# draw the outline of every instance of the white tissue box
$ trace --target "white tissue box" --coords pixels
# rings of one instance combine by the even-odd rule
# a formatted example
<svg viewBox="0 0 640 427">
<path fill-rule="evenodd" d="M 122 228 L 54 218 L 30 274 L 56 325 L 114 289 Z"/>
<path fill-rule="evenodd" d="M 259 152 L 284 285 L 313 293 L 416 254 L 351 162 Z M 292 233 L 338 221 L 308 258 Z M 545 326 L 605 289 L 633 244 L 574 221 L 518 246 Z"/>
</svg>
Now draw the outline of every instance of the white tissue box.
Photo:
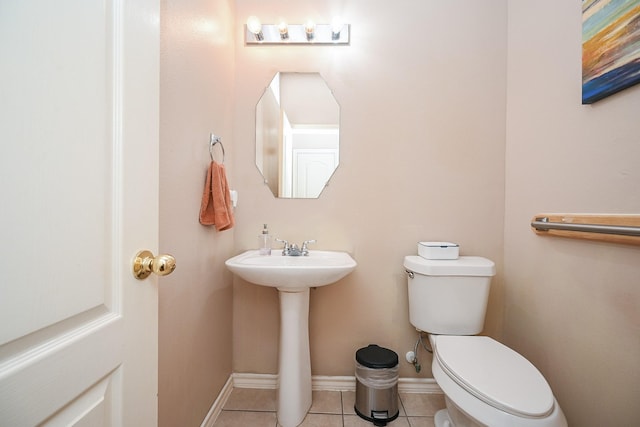
<svg viewBox="0 0 640 427">
<path fill-rule="evenodd" d="M 459 244 L 448 242 L 418 242 L 418 255 L 426 259 L 436 260 L 457 259 L 459 256 Z"/>
</svg>

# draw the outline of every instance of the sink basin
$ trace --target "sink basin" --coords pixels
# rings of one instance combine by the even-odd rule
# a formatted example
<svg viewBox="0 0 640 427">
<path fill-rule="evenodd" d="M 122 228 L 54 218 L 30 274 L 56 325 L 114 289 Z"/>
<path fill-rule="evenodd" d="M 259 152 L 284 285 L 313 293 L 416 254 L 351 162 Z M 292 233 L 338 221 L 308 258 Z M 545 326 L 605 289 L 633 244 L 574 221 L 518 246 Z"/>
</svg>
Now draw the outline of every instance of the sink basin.
<svg viewBox="0 0 640 427">
<path fill-rule="evenodd" d="M 273 250 L 270 256 L 259 255 L 258 250 L 249 250 L 226 261 L 226 266 L 234 273 L 243 279 L 254 284 L 290 290 L 324 286 L 334 283 L 347 275 L 354 270 L 357 264 L 350 255 L 344 252 L 311 250 L 308 256 L 283 256 L 279 250 Z"/>
<path fill-rule="evenodd" d="M 302 422 L 312 403 L 312 384 L 308 328 L 310 288 L 328 285 L 341 279 L 354 270 L 357 264 L 353 258 L 345 252 L 311 250 L 308 256 L 283 256 L 280 251 L 274 250 L 270 256 L 259 255 L 258 250 L 250 250 L 227 260 L 225 264 L 228 269 L 246 281 L 259 285 L 277 288 L 279 292 L 280 314 L 280 333 L 278 375 L 278 400 L 277 411 L 278 425 L 284 427 L 296 427 Z"/>
</svg>

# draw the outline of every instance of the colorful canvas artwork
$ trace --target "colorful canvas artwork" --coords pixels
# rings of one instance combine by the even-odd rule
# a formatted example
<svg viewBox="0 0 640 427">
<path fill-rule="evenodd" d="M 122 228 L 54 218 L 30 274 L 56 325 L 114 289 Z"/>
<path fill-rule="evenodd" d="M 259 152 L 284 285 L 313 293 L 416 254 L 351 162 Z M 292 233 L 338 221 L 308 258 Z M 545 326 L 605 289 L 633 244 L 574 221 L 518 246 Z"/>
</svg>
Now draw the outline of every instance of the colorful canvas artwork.
<svg viewBox="0 0 640 427">
<path fill-rule="evenodd" d="M 640 82 L 640 0 L 582 0 L 582 45 L 583 49 L 582 62 L 582 104 L 590 104 L 595 102 Z"/>
</svg>

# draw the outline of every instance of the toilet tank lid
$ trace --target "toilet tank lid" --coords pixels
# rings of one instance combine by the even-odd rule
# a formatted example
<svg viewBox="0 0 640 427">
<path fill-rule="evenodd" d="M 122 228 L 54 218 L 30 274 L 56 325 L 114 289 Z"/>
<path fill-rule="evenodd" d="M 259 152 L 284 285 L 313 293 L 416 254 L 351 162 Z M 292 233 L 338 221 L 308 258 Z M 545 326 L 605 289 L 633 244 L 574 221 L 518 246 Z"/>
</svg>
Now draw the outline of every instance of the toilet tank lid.
<svg viewBox="0 0 640 427">
<path fill-rule="evenodd" d="M 476 256 L 461 256 L 457 259 L 443 260 L 432 260 L 417 256 L 406 256 L 404 260 L 404 267 L 409 270 L 420 274 L 432 276 L 470 276 L 489 277 L 495 275 L 495 263 L 488 259 Z"/>
<path fill-rule="evenodd" d="M 444 371 L 456 382 L 472 394 L 494 407 L 515 415 L 529 417 L 545 417 L 554 409 L 554 399 L 551 389 L 543 375 L 527 359 L 508 347 L 486 336 L 441 336 L 434 336 L 435 358 Z"/>
</svg>

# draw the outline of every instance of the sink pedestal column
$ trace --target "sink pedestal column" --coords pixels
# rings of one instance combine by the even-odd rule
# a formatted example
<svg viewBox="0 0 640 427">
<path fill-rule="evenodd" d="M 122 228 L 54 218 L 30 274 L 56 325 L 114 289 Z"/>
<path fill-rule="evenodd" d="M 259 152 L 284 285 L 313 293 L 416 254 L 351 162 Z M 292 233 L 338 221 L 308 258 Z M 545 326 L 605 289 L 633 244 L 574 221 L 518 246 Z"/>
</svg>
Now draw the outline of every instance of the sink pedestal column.
<svg viewBox="0 0 640 427">
<path fill-rule="evenodd" d="M 279 376 L 277 416 L 279 424 L 283 427 L 295 427 L 302 423 L 312 403 L 311 365 L 310 360 L 308 319 L 309 313 L 309 301 L 310 289 L 279 289 L 280 309 Z"/>
</svg>

